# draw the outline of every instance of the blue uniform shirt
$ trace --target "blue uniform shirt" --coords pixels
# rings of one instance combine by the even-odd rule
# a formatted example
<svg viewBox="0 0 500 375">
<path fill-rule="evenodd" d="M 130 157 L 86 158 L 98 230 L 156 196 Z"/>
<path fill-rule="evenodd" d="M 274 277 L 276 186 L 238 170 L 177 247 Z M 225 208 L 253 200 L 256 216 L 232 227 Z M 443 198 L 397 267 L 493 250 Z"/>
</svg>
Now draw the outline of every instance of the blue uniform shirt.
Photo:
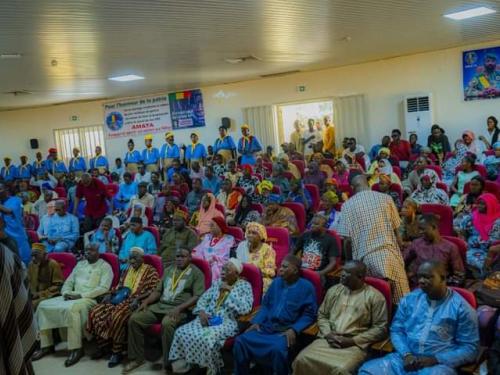
<svg viewBox="0 0 500 375">
<path fill-rule="evenodd" d="M 171 145 L 167 143 L 165 143 L 161 148 L 160 155 L 161 159 L 170 158 L 180 158 L 180 152 L 179 147 L 175 144 Z"/>
<path fill-rule="evenodd" d="M 236 150 L 236 146 L 232 137 L 228 135 L 227 136 L 226 135 L 222 141 L 219 136 L 219 138 L 214 142 L 213 150 L 215 155 L 220 150 Z"/>
<path fill-rule="evenodd" d="M 17 177 L 21 179 L 29 180 L 31 178 L 33 169 L 31 165 L 30 164 L 26 164 L 24 165 L 19 165 L 19 167 L 17 169 Z"/>
<path fill-rule="evenodd" d="M 70 160 L 69 167 L 69 171 L 72 172 L 86 171 L 86 163 L 84 158 L 80 156 L 78 157 L 72 157 Z"/>
<path fill-rule="evenodd" d="M 142 157 L 139 151 L 135 150 L 131 151 L 132 152 L 129 151 L 127 152 L 124 158 L 124 164 L 126 165 L 129 163 L 139 163 L 142 161 Z"/>
<path fill-rule="evenodd" d="M 14 165 L 10 165 L 8 168 L 4 166 L 4 167 L 1 168 L 0 174 L 2 178 L 6 181 L 11 181 L 16 179 L 18 175 L 17 170 L 17 169 Z"/>
<path fill-rule="evenodd" d="M 68 171 L 63 161 L 59 160 L 55 161 L 51 159 L 47 159 L 46 162 L 46 168 L 48 172 L 52 174 L 57 173 L 67 173 Z"/>
<path fill-rule="evenodd" d="M 46 172 L 47 170 L 46 166 L 46 162 L 42 160 L 42 161 L 35 160 L 32 165 L 32 171 L 33 175 L 37 176 Z"/>
<path fill-rule="evenodd" d="M 157 148 L 151 147 L 153 148 L 147 149 L 147 148 L 142 151 L 142 159 L 144 163 L 144 164 L 148 165 L 149 164 L 157 164 L 157 163 L 160 158 L 160 154 Z"/>
<path fill-rule="evenodd" d="M 249 136 L 249 142 L 243 137 L 239 139 L 238 146 L 238 152 L 242 155 L 241 160 L 241 165 L 245 164 L 249 164 L 251 165 L 255 164 L 256 160 L 255 161 L 254 153 L 262 151 L 262 147 L 257 137 L 253 136 Z"/>
<path fill-rule="evenodd" d="M 199 159 L 206 158 L 207 154 L 206 149 L 204 145 L 200 143 L 197 143 L 194 148 L 192 147 L 194 146 L 190 145 L 186 147 L 185 156 L 187 160 L 195 159 Z"/>
<path fill-rule="evenodd" d="M 109 165 L 108 161 L 106 157 L 102 155 L 99 155 L 95 157 L 90 159 L 90 169 L 99 168 L 104 168 L 109 169 Z"/>
</svg>

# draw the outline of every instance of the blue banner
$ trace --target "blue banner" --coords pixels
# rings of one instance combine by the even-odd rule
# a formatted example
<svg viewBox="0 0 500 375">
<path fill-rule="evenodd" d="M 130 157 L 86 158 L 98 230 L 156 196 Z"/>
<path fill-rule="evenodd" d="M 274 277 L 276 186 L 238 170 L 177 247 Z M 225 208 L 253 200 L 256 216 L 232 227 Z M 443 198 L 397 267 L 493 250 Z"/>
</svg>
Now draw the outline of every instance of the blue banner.
<svg viewBox="0 0 500 375">
<path fill-rule="evenodd" d="M 490 48 L 468 51 L 464 51 L 462 59 L 463 65 L 463 79 L 464 99 L 467 100 L 491 99 L 500 97 L 500 46 L 494 48 Z"/>
<path fill-rule="evenodd" d="M 201 127 L 205 126 L 205 119 L 203 102 L 201 90 L 198 89 L 192 90 L 173 93 L 169 93 L 169 99 L 171 119 L 173 129 L 184 129 L 188 128 Z"/>
</svg>

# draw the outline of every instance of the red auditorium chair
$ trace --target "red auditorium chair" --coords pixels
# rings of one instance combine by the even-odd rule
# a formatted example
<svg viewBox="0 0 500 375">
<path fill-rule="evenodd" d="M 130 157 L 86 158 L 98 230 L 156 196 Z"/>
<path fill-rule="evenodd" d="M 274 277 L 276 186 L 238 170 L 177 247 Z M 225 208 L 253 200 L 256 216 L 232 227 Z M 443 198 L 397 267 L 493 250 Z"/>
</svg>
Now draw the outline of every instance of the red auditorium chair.
<svg viewBox="0 0 500 375">
<path fill-rule="evenodd" d="M 153 234 L 154 237 L 156 242 L 157 247 L 159 248 L 160 244 L 160 234 L 158 228 L 154 226 L 146 226 L 148 227 L 144 227 L 144 230 L 148 231 Z"/>
<path fill-rule="evenodd" d="M 283 174 L 284 177 L 289 180 L 289 181 L 294 179 L 294 175 L 290 172 L 288 171 L 284 171 Z"/>
<path fill-rule="evenodd" d="M 400 180 L 402 179 L 402 175 L 401 168 L 398 166 L 393 166 L 392 169 L 393 167 L 393 172 L 397 175 Z"/>
<path fill-rule="evenodd" d="M 494 194 L 497 198 L 497 199 L 500 203 L 500 185 L 497 183 L 492 181 L 486 180 L 485 183 L 484 192 L 488 192 Z M 470 182 L 467 182 L 464 187 L 464 193 L 467 194 L 470 192 Z"/>
<path fill-rule="evenodd" d="M 302 160 L 291 160 L 290 162 L 294 164 L 296 166 L 300 173 L 302 178 L 304 177 L 305 169 L 305 162 Z"/>
<path fill-rule="evenodd" d="M 117 184 L 111 183 L 106 185 L 106 189 L 109 197 L 115 197 L 119 190 L 119 185 Z"/>
<path fill-rule="evenodd" d="M 393 184 L 395 183 L 391 184 L 390 190 L 397 193 L 399 197 L 401 202 L 403 202 L 403 192 L 401 186 L 398 184 Z M 375 191 L 380 192 L 379 183 L 374 183 L 376 184 L 372 185 L 371 190 Z"/>
<path fill-rule="evenodd" d="M 219 203 L 216 203 L 215 206 L 216 209 L 220 211 L 224 216 L 225 214 L 225 209 L 223 205 Z"/>
<path fill-rule="evenodd" d="M 303 204 L 295 202 L 285 202 L 281 205 L 288 208 L 294 212 L 297 222 L 299 230 L 301 233 L 305 231 L 306 225 L 306 214 L 305 209 Z"/>
<path fill-rule="evenodd" d="M 250 207 L 251 207 L 251 210 L 254 210 L 257 211 L 261 216 L 264 212 L 264 205 L 263 205 L 259 203 L 252 203 Z"/>
<path fill-rule="evenodd" d="M 281 190 L 280 186 L 276 185 L 273 185 L 272 192 L 274 194 L 281 194 Z"/>
<path fill-rule="evenodd" d="M 284 228 L 274 227 L 266 227 L 267 237 L 268 237 L 267 242 L 271 245 L 274 250 L 276 254 L 276 268 L 279 268 L 283 259 L 290 251 L 290 246 L 288 230 Z"/>
<path fill-rule="evenodd" d="M 100 258 L 109 263 L 112 269 L 113 273 L 113 278 L 111 287 L 115 287 L 119 283 L 120 277 L 120 266 L 119 259 L 117 255 L 112 253 L 102 253 L 101 255 L 100 253 Z"/>
<path fill-rule="evenodd" d="M 160 278 L 160 280 L 163 276 L 164 269 L 163 268 L 162 258 L 160 256 L 156 255 L 146 255 L 148 254 L 144 255 L 144 263 L 153 266 L 156 270 L 157 271 Z"/>
<path fill-rule="evenodd" d="M 365 277 L 365 283 L 373 287 L 379 291 L 381 292 L 381 294 L 385 297 L 388 313 L 389 318 L 391 318 L 392 310 L 392 300 L 391 287 L 389 283 L 385 280 L 377 278 L 371 277 Z"/>
<path fill-rule="evenodd" d="M 59 253 L 49 253 L 48 255 L 48 259 L 52 259 L 59 263 L 61 267 L 63 278 L 66 280 L 69 276 L 73 270 L 77 263 L 77 261 L 75 255 L 71 253 L 66 252 L 63 252 Z"/>
<path fill-rule="evenodd" d="M 466 265 L 466 253 L 468 246 L 466 242 L 462 239 L 458 237 L 450 236 L 442 236 L 442 238 L 456 245 L 459 251 L 463 261 L 464 265 L 465 267 Z"/>
<path fill-rule="evenodd" d="M 487 171 L 484 165 L 479 164 L 475 164 L 474 166 L 474 170 L 478 172 L 483 178 L 486 178 L 487 176 Z M 463 169 L 464 168 L 460 165 L 455 169 L 455 173 L 457 173 Z"/>
<path fill-rule="evenodd" d="M 439 181 L 437 182 L 436 183 L 436 188 L 440 189 L 442 190 L 448 194 L 448 186 L 444 183 L 440 181 Z"/>
<path fill-rule="evenodd" d="M 464 298 L 473 309 L 477 309 L 477 301 L 475 296 L 474 293 L 466 289 L 458 287 L 454 287 L 450 286 L 449 288 L 460 294 L 462 298 Z"/>
<path fill-rule="evenodd" d="M 312 209 L 314 212 L 318 211 L 321 202 L 321 198 L 319 188 L 317 185 L 311 184 L 305 184 L 304 186 L 309 192 L 311 196 L 312 202 Z"/>
<path fill-rule="evenodd" d="M 227 229 L 227 234 L 231 235 L 235 238 L 236 242 L 237 243 L 242 242 L 245 237 L 242 228 L 234 226 L 228 226 Z"/>
<path fill-rule="evenodd" d="M 58 196 L 60 198 L 65 198 L 67 197 L 67 193 L 64 187 L 56 187 L 55 186 L 54 191 Z"/>
<path fill-rule="evenodd" d="M 34 230 L 26 229 L 26 232 L 29 240 L 31 244 L 35 243 L 39 243 L 40 242 L 39 237 L 36 231 Z"/>
<path fill-rule="evenodd" d="M 270 172 L 268 173 L 272 173 L 273 167 L 273 163 L 269 162 L 263 162 L 262 166 Z"/>
<path fill-rule="evenodd" d="M 437 204 L 422 204 L 420 207 L 422 213 L 427 214 L 431 214 L 429 213 L 435 214 L 439 216 L 439 231 L 441 235 L 446 236 L 453 236 L 453 212 L 450 206 L 443 205 Z"/>
<path fill-rule="evenodd" d="M 39 225 L 39 219 L 38 215 L 34 214 L 24 214 L 23 219 L 23 223 L 25 228 L 29 230 L 33 230 L 35 231 L 38 229 Z"/>
<path fill-rule="evenodd" d="M 301 269 L 301 273 L 303 278 L 311 282 L 315 290 L 318 307 L 320 306 L 323 300 L 324 294 L 323 285 L 322 287 L 321 279 L 317 272 L 313 271 L 309 269 Z"/>
</svg>

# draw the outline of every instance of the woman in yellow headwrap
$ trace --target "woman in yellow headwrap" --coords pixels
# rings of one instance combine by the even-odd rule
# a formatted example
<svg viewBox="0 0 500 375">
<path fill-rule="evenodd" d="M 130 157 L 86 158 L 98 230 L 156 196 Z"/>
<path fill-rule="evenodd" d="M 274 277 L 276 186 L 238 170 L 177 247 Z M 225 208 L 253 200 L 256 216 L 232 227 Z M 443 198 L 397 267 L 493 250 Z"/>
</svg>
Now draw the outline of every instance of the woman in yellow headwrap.
<svg viewBox="0 0 500 375">
<path fill-rule="evenodd" d="M 247 224 L 245 233 L 246 239 L 239 244 L 236 251 L 237 257 L 242 263 L 249 263 L 254 265 L 260 269 L 263 279 L 263 291 L 265 292 L 271 283 L 276 273 L 276 255 L 271 246 L 266 243 L 267 237 L 267 233 L 265 228 L 263 225 L 256 222 L 251 222 Z"/>
<path fill-rule="evenodd" d="M 335 206 L 339 201 L 337 194 L 331 190 L 327 190 L 321 197 L 321 205 L 322 209 L 319 213 L 327 218 L 326 228 L 329 229 L 334 230 L 337 224 L 339 217 L 339 212 L 336 211 Z"/>
</svg>

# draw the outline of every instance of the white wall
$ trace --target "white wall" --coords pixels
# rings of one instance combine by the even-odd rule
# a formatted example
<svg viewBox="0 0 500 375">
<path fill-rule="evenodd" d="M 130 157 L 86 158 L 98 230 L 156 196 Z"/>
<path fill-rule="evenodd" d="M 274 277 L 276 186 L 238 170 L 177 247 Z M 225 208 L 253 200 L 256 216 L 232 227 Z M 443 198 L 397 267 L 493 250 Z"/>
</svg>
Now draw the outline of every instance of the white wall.
<svg viewBox="0 0 500 375">
<path fill-rule="evenodd" d="M 484 128 L 487 116 L 492 115 L 500 117 L 500 99 L 469 102 L 464 102 L 462 94 L 461 51 L 473 48 L 500 45 L 500 41 L 445 50 L 344 67 L 280 77 L 202 88 L 208 127 L 197 129 L 203 142 L 210 145 L 215 140 L 221 117 L 230 117 L 237 126 L 242 124 L 242 107 L 273 104 L 356 94 L 365 94 L 367 98 L 367 120 L 368 128 L 364 142 L 370 144 L 376 142 L 391 129 L 404 126 L 401 102 L 404 95 L 416 93 L 433 93 L 434 120 L 445 128 L 452 142 L 466 128 L 477 132 Z M 101 124 L 103 120 L 102 100 L 23 110 L 0 112 L 0 157 L 7 155 L 17 158 L 23 153 L 34 154 L 29 148 L 29 138 L 39 138 L 41 150 L 45 153 L 48 148 L 54 146 L 53 129 Z M 112 157 L 122 156 L 126 148 L 126 138 L 107 142 L 108 154 Z M 177 141 L 188 143 L 189 130 L 176 131 Z M 155 134 L 155 144 L 159 147 L 163 140 L 163 134 Z M 300 84 L 306 85 L 306 92 L 298 93 L 295 87 Z M 221 90 L 228 95 L 223 99 L 216 96 Z M 69 119 L 73 115 L 79 116 L 79 121 L 73 122 Z M 142 139 L 137 139 L 139 146 L 143 145 Z M 268 140 L 262 140 L 265 145 Z"/>
</svg>

